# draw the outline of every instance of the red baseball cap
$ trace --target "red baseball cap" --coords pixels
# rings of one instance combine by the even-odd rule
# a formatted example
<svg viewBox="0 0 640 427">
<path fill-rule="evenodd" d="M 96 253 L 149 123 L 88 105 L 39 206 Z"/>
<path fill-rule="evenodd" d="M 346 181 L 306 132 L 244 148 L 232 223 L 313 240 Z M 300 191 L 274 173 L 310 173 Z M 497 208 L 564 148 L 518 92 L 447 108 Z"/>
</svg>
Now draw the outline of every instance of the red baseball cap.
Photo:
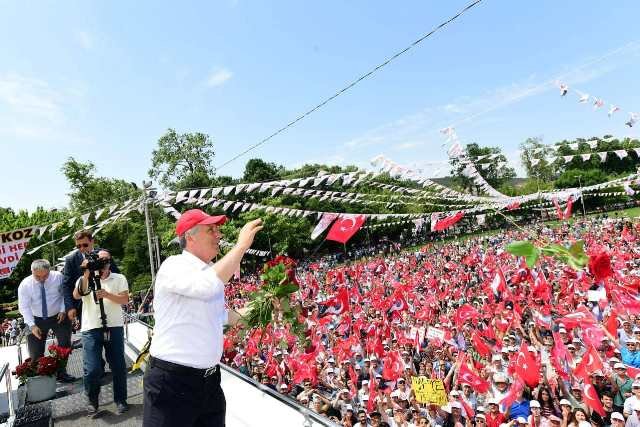
<svg viewBox="0 0 640 427">
<path fill-rule="evenodd" d="M 212 216 L 199 209 L 191 209 L 182 214 L 176 225 L 176 235 L 181 236 L 196 225 L 221 225 L 226 221 L 227 217 L 224 215 Z"/>
</svg>

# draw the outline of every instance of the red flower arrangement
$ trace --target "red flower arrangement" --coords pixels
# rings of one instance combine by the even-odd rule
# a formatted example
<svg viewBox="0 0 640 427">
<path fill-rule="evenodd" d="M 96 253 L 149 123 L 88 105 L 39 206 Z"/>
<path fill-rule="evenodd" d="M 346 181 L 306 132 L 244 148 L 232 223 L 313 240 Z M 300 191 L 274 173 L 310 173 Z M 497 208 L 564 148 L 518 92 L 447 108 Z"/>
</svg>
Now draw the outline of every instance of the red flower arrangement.
<svg viewBox="0 0 640 427">
<path fill-rule="evenodd" d="M 26 359 L 22 364 L 18 365 L 13 373 L 19 379 L 21 383 L 25 383 L 28 377 L 43 376 L 52 376 L 63 371 L 66 367 L 69 356 L 73 349 L 59 346 L 52 344 L 48 349 L 51 355 L 41 357 L 36 361 L 34 361 L 30 358 Z"/>
<path fill-rule="evenodd" d="M 614 274 L 611 265 L 611 258 L 607 252 L 601 252 L 594 255 L 590 256 L 588 265 L 590 273 L 594 276 L 596 282 L 601 282 Z"/>
</svg>

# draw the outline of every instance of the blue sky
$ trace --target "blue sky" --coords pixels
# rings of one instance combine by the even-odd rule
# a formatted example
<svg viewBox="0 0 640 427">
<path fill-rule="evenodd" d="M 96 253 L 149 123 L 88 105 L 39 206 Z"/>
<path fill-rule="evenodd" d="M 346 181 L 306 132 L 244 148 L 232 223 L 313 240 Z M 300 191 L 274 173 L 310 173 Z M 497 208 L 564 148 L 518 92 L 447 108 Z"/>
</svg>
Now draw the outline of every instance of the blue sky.
<svg viewBox="0 0 640 427">
<path fill-rule="evenodd" d="M 0 0 L 0 144 L 4 184 L 0 193 L 0 206 L 32 209 L 36 206 L 58 207 L 67 205 L 68 186 L 59 169 L 68 156 L 95 162 L 99 174 L 139 182 L 145 178 L 158 137 L 171 126 L 180 132 L 202 131 L 215 138 L 216 164 L 221 164 L 246 147 L 253 144 L 437 25 L 468 3 L 460 0 L 388 2 L 356 1 L 303 1 L 253 2 L 238 0 L 187 2 L 155 1 L 118 2 L 72 1 L 21 2 Z M 439 129 L 453 124 L 462 141 L 501 146 L 518 168 L 516 146 L 529 136 L 542 136 L 547 144 L 561 139 L 602 135 L 637 136 L 637 129 L 624 126 L 629 111 L 640 111 L 637 80 L 640 70 L 640 35 L 637 30 L 638 1 L 525 1 L 485 0 L 460 19 L 260 149 L 220 170 L 221 174 L 240 176 L 248 158 L 259 157 L 292 167 L 307 162 L 365 165 L 379 153 L 400 163 L 437 162 L 447 159 Z M 605 113 L 577 103 L 575 98 L 561 98 L 552 82 L 559 76 L 571 86 L 620 106 L 625 113 L 609 119 Z M 428 167 L 434 174 L 442 167 L 436 163 Z"/>
</svg>

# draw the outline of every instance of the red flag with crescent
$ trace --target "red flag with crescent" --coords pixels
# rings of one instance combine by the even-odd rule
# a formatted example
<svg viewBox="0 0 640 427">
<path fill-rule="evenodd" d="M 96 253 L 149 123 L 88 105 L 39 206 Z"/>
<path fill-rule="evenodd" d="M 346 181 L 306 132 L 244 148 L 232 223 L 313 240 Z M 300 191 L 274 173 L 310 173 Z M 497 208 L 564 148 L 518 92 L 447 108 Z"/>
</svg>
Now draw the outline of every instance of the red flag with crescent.
<svg viewBox="0 0 640 427">
<path fill-rule="evenodd" d="M 596 391 L 589 377 L 588 373 L 584 373 L 586 374 L 582 377 L 584 380 L 583 387 L 583 391 L 584 399 L 589 407 L 599 414 L 603 417 L 605 416 L 605 411 Z"/>
<path fill-rule="evenodd" d="M 490 386 L 489 382 L 484 380 L 477 375 L 469 369 L 465 363 L 462 363 L 458 372 L 458 382 L 470 385 L 474 390 L 480 393 L 485 393 L 489 390 Z"/>
<path fill-rule="evenodd" d="M 590 346 L 588 352 L 584 354 L 581 361 L 574 372 L 575 376 L 587 377 L 595 371 L 603 369 L 603 364 L 598 354 L 595 350 L 593 346 Z"/>
<path fill-rule="evenodd" d="M 339 218 L 334 222 L 325 240 L 330 240 L 345 244 L 362 226 L 366 219 L 365 215 L 341 214 Z"/>
<path fill-rule="evenodd" d="M 523 342 L 517 355 L 515 362 L 515 371 L 518 377 L 522 379 L 528 387 L 535 387 L 539 382 L 539 376 L 540 368 L 536 359 L 528 350 L 527 345 Z"/>
</svg>

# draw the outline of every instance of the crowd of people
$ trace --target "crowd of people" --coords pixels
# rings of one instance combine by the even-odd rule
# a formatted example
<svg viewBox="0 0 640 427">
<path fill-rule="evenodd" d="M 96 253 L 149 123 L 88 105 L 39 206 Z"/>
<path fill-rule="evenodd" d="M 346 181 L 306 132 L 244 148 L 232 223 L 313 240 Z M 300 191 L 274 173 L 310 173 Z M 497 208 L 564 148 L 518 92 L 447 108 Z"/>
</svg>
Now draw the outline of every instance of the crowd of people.
<svg viewBox="0 0 640 427">
<path fill-rule="evenodd" d="M 257 381 L 344 426 L 459 426 L 502 427 L 518 425 L 565 427 L 640 427 L 640 299 L 640 224 L 620 219 L 592 218 L 551 228 L 539 224 L 505 231 L 501 234 L 427 245 L 419 251 L 374 255 L 340 265 L 330 258 L 298 266 L 297 275 L 301 287 L 292 306 L 298 306 L 307 329 L 307 342 L 302 346 L 286 325 L 278 322 L 262 331 L 230 330 L 225 336 L 223 361 Z M 559 257 L 543 256 L 533 268 L 504 249 L 508 243 L 527 239 L 539 246 L 555 243 L 567 247 L 582 239 L 590 259 L 589 268 L 575 269 Z M 412 391 L 412 378 L 422 376 L 443 381 L 447 404 L 426 402 Z M 227 303 L 234 308 L 243 307 L 259 284 L 258 277 L 247 276 L 226 285 Z"/>
</svg>

